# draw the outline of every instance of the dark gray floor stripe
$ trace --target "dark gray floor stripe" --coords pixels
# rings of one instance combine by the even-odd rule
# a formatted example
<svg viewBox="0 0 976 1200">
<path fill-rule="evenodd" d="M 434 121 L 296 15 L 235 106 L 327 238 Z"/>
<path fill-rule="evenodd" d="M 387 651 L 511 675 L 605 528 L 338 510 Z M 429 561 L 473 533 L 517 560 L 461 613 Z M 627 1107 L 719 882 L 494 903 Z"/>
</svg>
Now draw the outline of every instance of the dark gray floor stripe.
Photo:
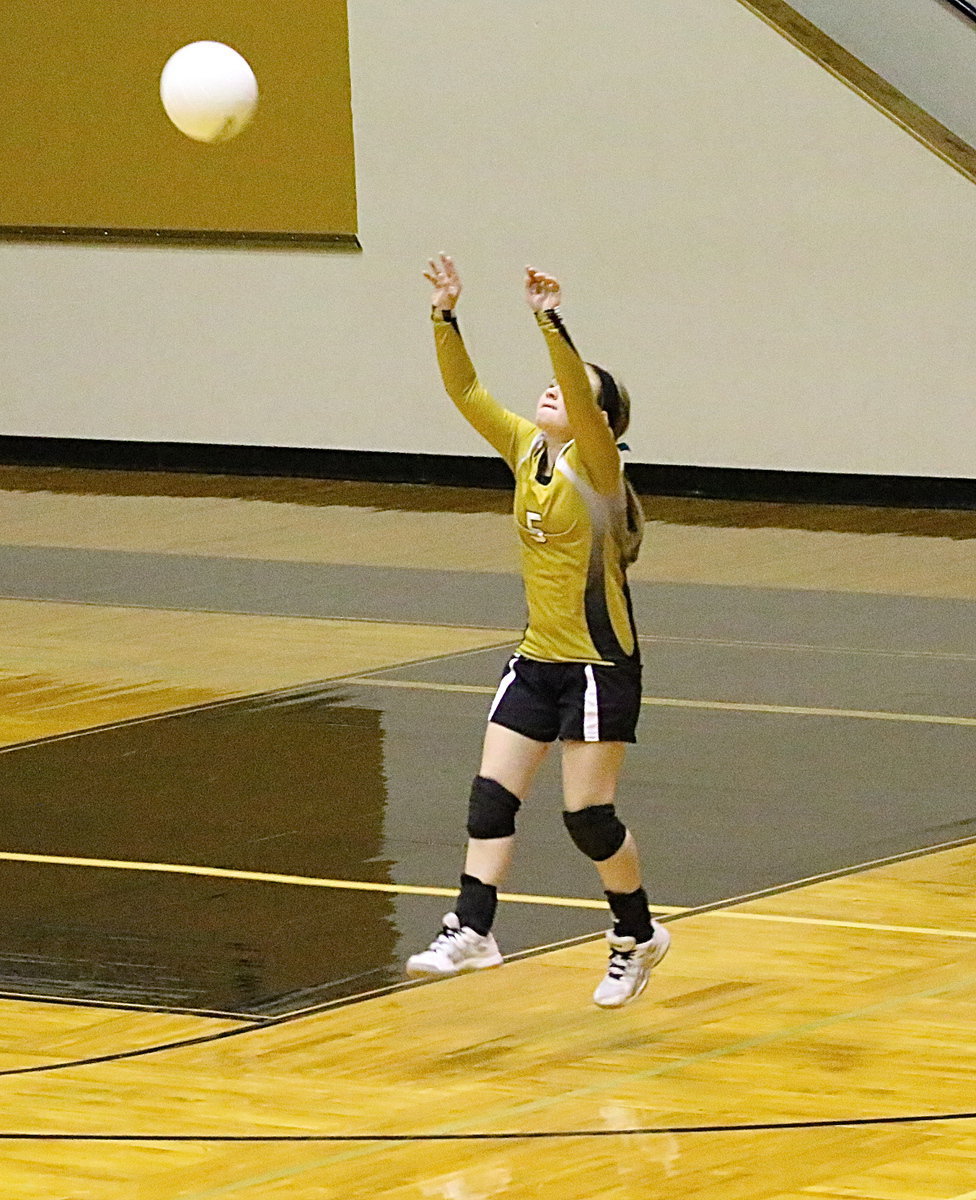
<svg viewBox="0 0 976 1200">
<path fill-rule="evenodd" d="M 392 621 L 482 627 L 521 629 L 526 617 L 521 583 L 517 575 L 238 559 L 44 547 L 0 546 L 0 593 L 7 598 L 49 600 L 247 614 Z M 864 649 L 905 650 L 972 655 L 976 601 L 694 584 L 634 583 L 632 588 L 639 632 L 663 636 L 856 646 Z"/>
</svg>

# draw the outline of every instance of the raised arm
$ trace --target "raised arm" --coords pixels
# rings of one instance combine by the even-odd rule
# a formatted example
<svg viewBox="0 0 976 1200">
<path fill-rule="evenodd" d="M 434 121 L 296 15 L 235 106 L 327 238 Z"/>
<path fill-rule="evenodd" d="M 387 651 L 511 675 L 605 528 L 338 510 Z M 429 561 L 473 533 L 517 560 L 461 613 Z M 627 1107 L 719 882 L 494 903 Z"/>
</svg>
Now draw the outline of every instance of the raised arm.
<svg viewBox="0 0 976 1200">
<path fill-rule="evenodd" d="M 461 282 L 452 257 L 442 253 L 438 261 L 430 260 L 425 276 L 433 286 L 432 313 L 437 358 L 446 391 L 463 416 L 496 450 L 512 467 L 516 463 L 521 426 L 531 427 L 529 422 L 502 407 L 480 383 L 461 336 L 455 314 L 455 308 L 461 292 Z"/>
<path fill-rule="evenodd" d="M 527 266 L 525 276 L 526 300 L 545 336 L 557 383 L 561 389 L 567 417 L 581 460 L 597 490 L 605 494 L 612 494 L 620 487 L 621 461 L 615 438 L 604 413 L 598 405 L 587 369 L 563 324 L 559 311 L 561 288 L 556 278 Z"/>
</svg>

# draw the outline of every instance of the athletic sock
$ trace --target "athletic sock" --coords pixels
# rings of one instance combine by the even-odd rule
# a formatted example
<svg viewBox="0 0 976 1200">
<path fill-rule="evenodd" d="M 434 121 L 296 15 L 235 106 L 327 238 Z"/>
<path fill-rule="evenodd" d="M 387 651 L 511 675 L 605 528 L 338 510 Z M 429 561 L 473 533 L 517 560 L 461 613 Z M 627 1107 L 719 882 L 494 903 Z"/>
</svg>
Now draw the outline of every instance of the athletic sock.
<svg viewBox="0 0 976 1200">
<path fill-rule="evenodd" d="M 497 890 L 495 886 L 486 884 L 474 876 L 461 874 L 461 888 L 455 910 L 460 925 L 469 927 L 484 937 L 490 932 L 494 919 L 497 906 Z"/>
<path fill-rule="evenodd" d="M 607 891 L 605 894 L 614 917 L 614 934 L 619 937 L 633 937 L 640 944 L 653 938 L 653 931 L 646 893 L 642 887 L 631 893 L 620 893 Z"/>
</svg>

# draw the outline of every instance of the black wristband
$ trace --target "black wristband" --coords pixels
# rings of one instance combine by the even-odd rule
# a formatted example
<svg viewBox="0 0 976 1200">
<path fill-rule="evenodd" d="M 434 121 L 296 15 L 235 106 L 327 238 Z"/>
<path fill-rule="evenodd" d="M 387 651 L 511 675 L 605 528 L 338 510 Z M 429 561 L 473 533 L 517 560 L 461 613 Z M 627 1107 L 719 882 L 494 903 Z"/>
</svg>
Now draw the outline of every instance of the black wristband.
<svg viewBox="0 0 976 1200">
<path fill-rule="evenodd" d="M 561 311 L 558 306 L 554 308 L 546 310 L 542 310 L 536 314 L 537 320 L 541 322 L 544 317 L 548 319 L 549 324 L 557 331 L 568 345 L 578 354 L 578 352 L 570 336 L 563 323 Z"/>
</svg>

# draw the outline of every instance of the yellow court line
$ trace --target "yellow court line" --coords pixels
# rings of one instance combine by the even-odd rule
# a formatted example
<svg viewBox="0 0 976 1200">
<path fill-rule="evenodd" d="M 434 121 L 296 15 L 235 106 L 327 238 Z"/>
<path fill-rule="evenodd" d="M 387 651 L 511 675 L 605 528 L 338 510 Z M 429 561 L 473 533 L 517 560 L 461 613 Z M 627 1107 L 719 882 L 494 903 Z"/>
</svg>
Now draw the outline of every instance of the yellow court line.
<svg viewBox="0 0 976 1200">
<path fill-rule="evenodd" d="M 18 852 L 0 852 L 0 860 L 45 865 L 108 869 L 184 875 L 335 889 L 452 898 L 458 893 L 456 888 L 343 880 L 194 865 L 31 854 Z M 976 931 L 872 923 L 823 918 L 740 912 L 729 909 L 717 909 L 700 915 L 728 919 L 842 928 L 876 932 L 946 937 L 955 939 L 976 940 Z M 596 899 L 499 892 L 498 899 L 507 902 L 606 911 L 606 901 Z M 664 916 L 679 916 L 697 911 L 691 907 L 650 905 L 653 914 Z"/>
<path fill-rule="evenodd" d="M 457 888 L 384 883 L 311 877 L 208 866 L 46 855 L 15 852 L 0 852 L 0 860 L 45 865 L 108 869 L 197 876 L 320 888 L 453 898 L 457 893 Z M 498 900 L 549 906 L 606 910 L 606 902 L 597 900 L 571 897 L 561 898 L 517 893 L 498 893 Z M 674 915 L 686 912 L 686 908 L 652 907 L 652 911 L 664 915 Z"/>
<path fill-rule="evenodd" d="M 789 715 L 835 717 L 972 727 L 976 727 L 976 718 L 881 711 L 766 704 L 642 696 L 641 705 L 652 706 Z M 345 683 L 380 687 L 494 695 L 496 690 L 492 687 L 429 681 L 415 681 L 369 678 L 361 675 L 345 678 Z"/>
</svg>

